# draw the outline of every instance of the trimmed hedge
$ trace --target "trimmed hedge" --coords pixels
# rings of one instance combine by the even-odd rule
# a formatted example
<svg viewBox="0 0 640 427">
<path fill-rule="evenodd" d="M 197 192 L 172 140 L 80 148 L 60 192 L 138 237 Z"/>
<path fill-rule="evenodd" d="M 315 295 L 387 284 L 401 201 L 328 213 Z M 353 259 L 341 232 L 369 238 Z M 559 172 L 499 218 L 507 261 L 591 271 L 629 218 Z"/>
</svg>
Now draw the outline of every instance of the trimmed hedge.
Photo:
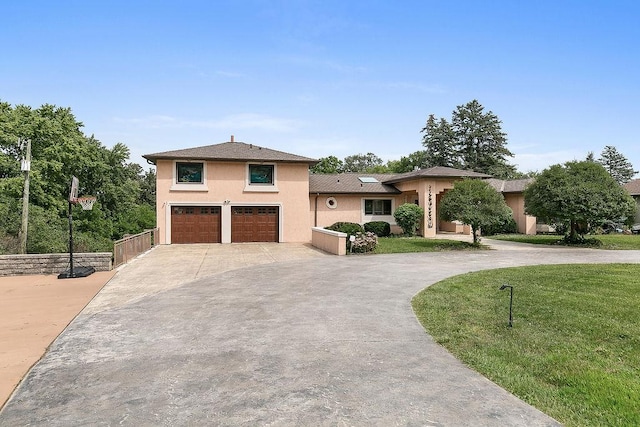
<svg viewBox="0 0 640 427">
<path fill-rule="evenodd" d="M 367 232 L 371 232 L 375 234 L 380 237 L 385 237 L 390 235 L 391 231 L 390 224 L 384 221 L 372 221 L 364 224 L 364 230 Z"/>
<path fill-rule="evenodd" d="M 341 232 L 345 233 L 349 235 L 355 235 L 358 233 L 363 233 L 364 231 L 363 227 L 359 224 L 350 222 L 337 222 L 329 226 L 324 228 L 333 231 Z"/>
</svg>

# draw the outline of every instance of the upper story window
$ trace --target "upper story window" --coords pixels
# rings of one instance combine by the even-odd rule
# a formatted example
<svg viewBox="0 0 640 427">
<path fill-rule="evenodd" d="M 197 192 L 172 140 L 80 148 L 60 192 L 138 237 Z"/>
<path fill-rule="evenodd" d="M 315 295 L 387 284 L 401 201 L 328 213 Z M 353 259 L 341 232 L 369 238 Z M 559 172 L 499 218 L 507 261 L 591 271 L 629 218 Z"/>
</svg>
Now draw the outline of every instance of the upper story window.
<svg viewBox="0 0 640 427">
<path fill-rule="evenodd" d="M 176 162 L 176 184 L 204 184 L 204 163 L 194 163 Z"/>
<path fill-rule="evenodd" d="M 364 207 L 365 209 L 365 215 L 391 215 L 392 207 L 392 199 L 365 199 Z"/>
<path fill-rule="evenodd" d="M 247 179 L 245 189 L 245 191 L 252 192 L 278 192 L 277 183 L 277 168 L 275 164 L 253 164 L 249 163 L 247 166 Z"/>
<path fill-rule="evenodd" d="M 207 171 L 205 162 L 185 162 L 175 161 L 173 169 L 173 182 L 170 190 L 175 191 L 208 191 L 207 184 Z"/>
<path fill-rule="evenodd" d="M 261 184 L 274 185 L 274 165 L 254 164 L 249 164 L 249 181 L 250 185 Z"/>
</svg>

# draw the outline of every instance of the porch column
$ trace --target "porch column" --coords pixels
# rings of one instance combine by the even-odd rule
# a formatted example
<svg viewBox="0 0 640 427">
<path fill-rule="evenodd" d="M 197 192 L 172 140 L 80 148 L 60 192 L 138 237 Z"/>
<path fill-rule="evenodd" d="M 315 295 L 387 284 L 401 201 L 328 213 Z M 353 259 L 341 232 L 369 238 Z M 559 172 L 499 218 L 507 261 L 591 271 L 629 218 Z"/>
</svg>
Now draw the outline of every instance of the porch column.
<svg viewBox="0 0 640 427">
<path fill-rule="evenodd" d="M 425 186 L 424 191 L 419 192 L 420 200 L 420 206 L 424 208 L 424 213 L 422 229 L 422 235 L 425 237 L 436 237 L 437 227 L 436 192 L 435 187 L 432 183 L 429 183 Z"/>
</svg>

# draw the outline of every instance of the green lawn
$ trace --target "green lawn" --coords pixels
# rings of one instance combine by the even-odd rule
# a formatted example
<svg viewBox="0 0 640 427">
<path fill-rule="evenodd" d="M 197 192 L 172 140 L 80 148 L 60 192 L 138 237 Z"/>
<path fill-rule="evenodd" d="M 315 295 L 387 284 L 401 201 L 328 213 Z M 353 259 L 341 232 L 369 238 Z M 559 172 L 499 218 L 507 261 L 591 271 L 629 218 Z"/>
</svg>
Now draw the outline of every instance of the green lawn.
<svg viewBox="0 0 640 427">
<path fill-rule="evenodd" d="M 378 239 L 378 244 L 373 253 L 379 254 L 398 253 L 423 252 L 431 252 L 451 250 L 476 250 L 480 248 L 470 243 L 446 239 L 427 239 L 420 237 L 383 237 Z"/>
<path fill-rule="evenodd" d="M 419 293 L 412 301 L 415 313 L 429 334 L 458 358 L 490 379 L 567 426 L 640 426 L 640 265 L 624 264 L 595 265 L 587 264 L 525 267 L 493 270 L 457 276 L 435 284 Z M 508 328 L 509 290 L 498 290 L 503 283 L 514 287 L 513 328 Z"/>
<path fill-rule="evenodd" d="M 620 250 L 640 250 L 640 235 L 609 234 L 607 235 L 587 235 L 586 239 L 596 239 L 600 241 L 599 249 Z M 486 238 L 491 239 L 502 240 L 525 243 L 548 245 L 563 244 L 562 239 L 563 236 L 555 235 L 533 235 L 510 234 L 504 235 L 487 236 Z"/>
</svg>

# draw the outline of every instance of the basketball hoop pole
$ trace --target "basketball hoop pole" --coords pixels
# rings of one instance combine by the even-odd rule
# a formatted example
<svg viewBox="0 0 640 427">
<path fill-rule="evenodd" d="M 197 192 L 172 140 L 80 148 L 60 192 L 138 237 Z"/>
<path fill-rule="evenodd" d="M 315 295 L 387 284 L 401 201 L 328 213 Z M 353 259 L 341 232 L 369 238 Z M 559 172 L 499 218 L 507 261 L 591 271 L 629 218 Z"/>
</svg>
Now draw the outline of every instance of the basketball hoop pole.
<svg viewBox="0 0 640 427">
<path fill-rule="evenodd" d="M 73 255 L 73 228 L 72 207 L 72 203 L 70 200 L 68 203 L 68 211 L 69 233 L 69 271 L 66 278 L 75 278 Z M 66 273 L 61 273 L 64 274 Z"/>
<path fill-rule="evenodd" d="M 71 191 L 68 200 L 68 210 L 69 232 L 69 270 L 63 272 L 58 275 L 58 279 L 85 277 L 95 272 L 95 267 L 79 267 L 78 269 L 74 269 L 73 249 L 73 221 L 72 212 L 73 204 L 78 202 L 77 192 L 78 190 L 78 180 L 76 177 L 72 177 Z"/>
</svg>

